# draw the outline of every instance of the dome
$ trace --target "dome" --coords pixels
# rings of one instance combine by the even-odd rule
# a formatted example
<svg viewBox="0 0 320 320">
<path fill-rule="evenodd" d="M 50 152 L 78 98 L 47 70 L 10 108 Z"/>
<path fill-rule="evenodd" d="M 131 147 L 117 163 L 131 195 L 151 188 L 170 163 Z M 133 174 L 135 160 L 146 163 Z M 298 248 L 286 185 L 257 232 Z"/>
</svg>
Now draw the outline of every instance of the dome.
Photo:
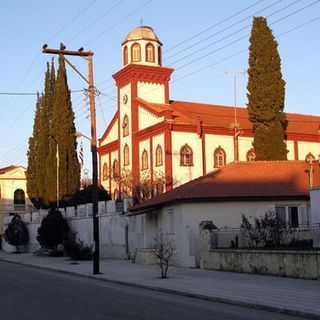
<svg viewBox="0 0 320 320">
<path fill-rule="evenodd" d="M 161 44 L 157 36 L 152 28 L 148 26 L 140 26 L 130 31 L 126 36 L 123 42 L 123 44 L 129 41 L 140 40 L 149 40 L 159 42 L 157 43 Z"/>
</svg>

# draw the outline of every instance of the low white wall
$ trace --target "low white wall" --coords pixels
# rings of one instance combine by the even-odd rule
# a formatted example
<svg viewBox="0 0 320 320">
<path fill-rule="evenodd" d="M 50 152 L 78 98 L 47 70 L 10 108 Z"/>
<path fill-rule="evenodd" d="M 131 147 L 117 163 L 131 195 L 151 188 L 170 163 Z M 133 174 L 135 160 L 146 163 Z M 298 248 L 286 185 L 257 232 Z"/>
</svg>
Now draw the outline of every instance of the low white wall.
<svg viewBox="0 0 320 320">
<path fill-rule="evenodd" d="M 124 200 L 123 211 L 116 210 L 118 205 L 113 201 L 99 202 L 99 212 L 98 216 L 99 220 L 100 250 L 100 256 L 103 258 L 116 258 L 125 259 L 128 255 L 128 236 L 127 231 L 128 219 L 124 213 L 126 212 L 129 205 L 129 200 Z M 78 239 L 84 242 L 84 244 L 91 245 L 93 246 L 93 229 L 92 208 L 92 204 L 78 206 L 77 209 L 70 207 L 60 210 L 69 223 L 70 229 L 76 233 Z M 37 231 L 43 218 L 48 213 L 45 209 L 38 212 L 23 214 L 22 218 L 26 225 L 29 232 L 29 244 L 23 249 L 28 252 L 33 252 L 40 248 L 40 246 L 36 239 L 37 235 Z M 11 246 L 2 238 L 2 247 L 4 251 L 9 252 L 15 251 L 15 248 Z M 12 217 L 6 217 L 4 229 L 6 228 Z"/>
</svg>

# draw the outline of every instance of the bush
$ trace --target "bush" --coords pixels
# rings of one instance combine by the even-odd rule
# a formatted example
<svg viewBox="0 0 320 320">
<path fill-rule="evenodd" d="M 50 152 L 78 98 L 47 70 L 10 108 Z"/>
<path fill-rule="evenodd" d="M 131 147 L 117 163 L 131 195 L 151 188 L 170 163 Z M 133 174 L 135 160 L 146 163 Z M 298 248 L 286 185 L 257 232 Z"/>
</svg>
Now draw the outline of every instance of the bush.
<svg viewBox="0 0 320 320">
<path fill-rule="evenodd" d="M 65 200 L 64 205 L 66 206 L 75 205 L 81 205 L 83 204 L 92 203 L 92 185 L 89 185 L 80 190 L 79 190 L 70 198 Z M 98 201 L 106 201 L 111 200 L 111 198 L 108 192 L 101 186 L 99 186 L 98 189 Z"/>
<path fill-rule="evenodd" d="M 37 240 L 41 246 L 50 249 L 56 249 L 58 245 L 63 243 L 63 242 L 68 236 L 70 229 L 67 220 L 62 216 L 61 212 L 57 209 L 50 209 L 47 215 L 42 219 L 41 225 L 38 229 L 38 233 Z"/>
<path fill-rule="evenodd" d="M 250 222 L 248 218 L 244 215 L 242 215 L 242 222 L 240 228 L 242 233 L 248 235 L 251 242 L 257 247 L 274 248 L 278 248 L 282 245 L 284 232 L 286 231 L 288 226 L 285 221 L 284 222 L 276 211 L 271 210 L 266 212 L 262 218 L 255 218 L 253 223 Z"/>
<path fill-rule="evenodd" d="M 75 261 L 78 260 L 92 260 L 93 253 L 92 252 L 92 247 L 90 246 L 84 245 L 83 241 L 79 240 L 76 239 L 76 233 L 70 233 L 68 238 L 64 241 L 64 248 L 66 255 L 68 255 L 71 259 Z"/>
<path fill-rule="evenodd" d="M 20 252 L 20 246 L 24 245 L 28 242 L 29 238 L 28 231 L 26 226 L 22 220 L 20 215 L 16 214 L 15 214 L 4 232 L 4 239 L 11 245 L 16 247 L 17 252 Z"/>
</svg>

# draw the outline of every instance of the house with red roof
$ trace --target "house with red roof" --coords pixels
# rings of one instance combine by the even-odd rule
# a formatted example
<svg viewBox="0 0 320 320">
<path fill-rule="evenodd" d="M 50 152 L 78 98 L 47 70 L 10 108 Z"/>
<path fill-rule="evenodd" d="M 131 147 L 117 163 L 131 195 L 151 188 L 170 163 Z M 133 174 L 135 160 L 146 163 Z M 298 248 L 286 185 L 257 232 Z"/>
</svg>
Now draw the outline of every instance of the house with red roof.
<svg viewBox="0 0 320 320">
<path fill-rule="evenodd" d="M 195 179 L 235 161 L 252 161 L 256 157 L 252 146 L 253 138 L 252 126 L 246 108 L 170 100 L 170 79 L 173 69 L 162 66 L 162 44 L 153 29 L 147 26 L 141 26 L 129 32 L 122 43 L 123 66 L 113 77 L 117 86 L 117 99 L 118 109 L 99 141 L 98 149 L 100 164 L 99 173 L 100 183 L 115 199 L 119 194 L 121 187 L 113 178 L 113 172 L 119 172 L 127 170 L 138 176 L 143 176 L 149 178 L 151 182 L 158 176 L 166 176 L 165 183 L 159 188 L 167 191 Z M 288 151 L 288 160 L 294 160 L 317 159 L 320 153 L 319 140 L 320 117 L 308 115 L 285 113 L 287 124 L 285 139 Z"/>
<path fill-rule="evenodd" d="M 137 256 L 140 261 L 147 261 L 148 248 L 153 246 L 155 233 L 160 229 L 176 243 L 176 253 L 174 264 L 184 267 L 194 267 L 199 265 L 199 238 L 199 224 L 204 221 L 211 221 L 218 229 L 233 228 L 239 228 L 242 214 L 258 218 L 262 217 L 268 210 L 275 210 L 289 224 L 293 227 L 307 226 L 316 223 L 320 224 L 320 191 L 315 196 L 318 205 L 313 209 L 310 205 L 310 189 L 320 190 L 320 169 L 318 161 L 308 163 L 304 161 L 256 161 L 252 162 L 234 162 L 226 165 L 174 189 L 142 203 L 134 206 L 130 210 L 129 230 L 131 251 L 137 252 Z"/>
</svg>

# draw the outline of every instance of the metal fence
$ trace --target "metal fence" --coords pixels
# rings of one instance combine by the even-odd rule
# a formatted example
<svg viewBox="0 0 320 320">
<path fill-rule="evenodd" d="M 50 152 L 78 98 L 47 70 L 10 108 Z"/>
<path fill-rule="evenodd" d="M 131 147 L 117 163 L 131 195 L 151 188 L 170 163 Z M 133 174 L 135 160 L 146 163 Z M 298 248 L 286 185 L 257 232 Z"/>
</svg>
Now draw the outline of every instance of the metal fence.
<svg viewBox="0 0 320 320">
<path fill-rule="evenodd" d="M 280 245 L 271 244 L 266 241 L 261 241 L 261 235 L 250 233 L 246 230 L 231 228 L 212 230 L 210 236 L 211 248 L 267 248 L 265 247 L 274 248 L 293 248 L 291 249 L 300 248 L 316 248 L 320 247 L 320 224 L 301 226 L 297 228 L 287 228 L 279 230 L 280 238 Z"/>
</svg>

